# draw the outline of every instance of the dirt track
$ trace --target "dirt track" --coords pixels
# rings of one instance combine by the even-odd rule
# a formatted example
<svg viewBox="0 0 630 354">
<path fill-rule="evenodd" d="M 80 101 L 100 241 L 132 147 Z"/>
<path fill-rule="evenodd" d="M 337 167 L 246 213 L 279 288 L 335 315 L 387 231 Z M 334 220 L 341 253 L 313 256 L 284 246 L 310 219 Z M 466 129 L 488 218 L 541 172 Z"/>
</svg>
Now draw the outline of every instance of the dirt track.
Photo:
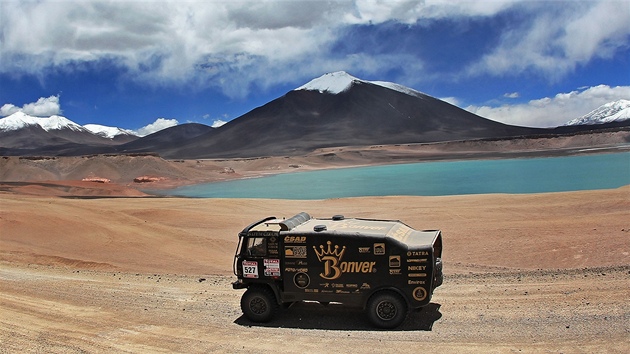
<svg viewBox="0 0 630 354">
<path fill-rule="evenodd" d="M 2 333 L 0 337 L 4 352 L 216 352 L 320 352 L 325 351 L 346 352 L 399 352 L 437 347 L 448 352 L 624 352 L 630 343 L 628 328 L 630 308 L 627 289 L 630 267 L 579 272 L 565 271 L 538 273 L 469 274 L 448 277 L 444 286 L 436 291 L 434 302 L 421 312 L 412 313 L 402 327 L 394 331 L 376 331 L 370 328 L 360 312 L 331 305 L 327 307 L 314 303 L 299 304 L 287 310 L 274 322 L 264 325 L 252 324 L 242 317 L 238 306 L 240 292 L 231 290 L 229 276 L 184 276 L 161 274 L 135 274 L 48 268 L 39 266 L 26 268 L 3 267 L 0 279 L 2 283 Z"/>
<path fill-rule="evenodd" d="M 625 353 L 630 345 L 630 186 L 614 190 L 528 195 L 494 195 L 439 197 L 385 197 L 339 199 L 318 201 L 157 199 L 63 199 L 0 194 L 0 347 L 2 352 L 246 352 L 403 352 L 440 349 L 444 352 L 602 352 Z M 398 331 L 375 331 L 368 326 L 361 313 L 334 305 L 326 307 L 313 303 L 297 304 L 269 325 L 255 325 L 242 318 L 239 307 L 240 291 L 231 290 L 231 264 L 238 231 L 251 222 L 268 215 L 289 216 L 303 210 L 320 217 L 341 213 L 348 216 L 398 218 L 417 228 L 441 228 L 444 233 L 445 284 L 435 292 L 432 304 L 420 313 L 413 313 Z"/>
</svg>

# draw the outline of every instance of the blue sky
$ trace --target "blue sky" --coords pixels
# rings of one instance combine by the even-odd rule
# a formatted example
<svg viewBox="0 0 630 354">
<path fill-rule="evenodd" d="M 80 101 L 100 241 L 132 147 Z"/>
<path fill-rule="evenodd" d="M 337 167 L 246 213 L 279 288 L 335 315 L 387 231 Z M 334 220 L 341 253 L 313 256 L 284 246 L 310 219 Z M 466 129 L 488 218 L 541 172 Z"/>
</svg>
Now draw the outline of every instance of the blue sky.
<svg viewBox="0 0 630 354">
<path fill-rule="evenodd" d="M 487 118 L 511 124 L 543 127 L 560 125 L 611 101 L 630 98 L 630 1 L 570 1 L 434 0 L 418 1 L 370 0 L 342 1 L 265 1 L 261 0 L 201 1 L 56 1 L 0 0 L 0 118 L 16 111 L 42 116 L 60 114 L 79 124 L 93 123 L 136 130 L 145 134 L 176 123 L 196 122 L 209 125 L 234 119 L 327 72 L 343 70 L 360 79 L 396 82 L 439 98 Z"/>
</svg>

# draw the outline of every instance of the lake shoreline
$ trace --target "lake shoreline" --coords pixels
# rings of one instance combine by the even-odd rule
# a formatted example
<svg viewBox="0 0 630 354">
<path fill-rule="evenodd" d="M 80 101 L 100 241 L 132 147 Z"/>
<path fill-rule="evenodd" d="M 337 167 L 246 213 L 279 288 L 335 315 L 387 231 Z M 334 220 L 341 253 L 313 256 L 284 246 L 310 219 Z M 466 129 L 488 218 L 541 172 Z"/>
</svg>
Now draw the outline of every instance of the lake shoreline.
<svg viewBox="0 0 630 354">
<path fill-rule="evenodd" d="M 180 197 L 207 198 L 315 199 L 397 195 L 408 196 L 428 196 L 485 194 L 494 193 L 523 194 L 617 188 L 630 183 L 630 173 L 616 167 L 626 162 L 630 168 L 630 155 L 628 151 L 614 152 L 593 149 L 587 154 L 566 154 L 555 156 L 530 156 L 523 158 L 440 160 L 377 165 L 347 166 L 331 169 L 289 172 L 184 186 L 173 189 L 142 190 L 151 195 Z"/>
<path fill-rule="evenodd" d="M 107 197 L 150 197 L 145 191 L 171 190 L 183 186 L 270 176 L 295 172 L 442 161 L 488 160 L 582 155 L 630 151 L 630 131 L 603 132 L 570 136 L 441 142 L 435 143 L 335 147 L 318 149 L 309 154 L 297 156 L 266 156 L 262 157 L 183 160 L 166 160 L 152 154 L 118 155 L 100 155 L 73 157 L 0 157 L 0 190 L 9 193 L 32 195 Z"/>
</svg>

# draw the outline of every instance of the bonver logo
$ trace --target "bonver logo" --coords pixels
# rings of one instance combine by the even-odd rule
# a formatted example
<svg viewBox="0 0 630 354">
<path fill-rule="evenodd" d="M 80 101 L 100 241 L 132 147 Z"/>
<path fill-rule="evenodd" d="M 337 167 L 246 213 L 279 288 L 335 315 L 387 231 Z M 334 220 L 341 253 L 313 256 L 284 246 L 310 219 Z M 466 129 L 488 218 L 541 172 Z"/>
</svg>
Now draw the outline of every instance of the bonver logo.
<svg viewBox="0 0 630 354">
<path fill-rule="evenodd" d="M 339 244 L 332 247 L 332 242 L 327 240 L 327 248 L 320 244 L 319 249 L 315 246 L 312 246 L 320 262 L 324 263 L 324 272 L 319 274 L 323 279 L 332 280 L 338 279 L 343 273 L 369 273 L 377 271 L 374 267 L 376 262 L 363 261 L 353 262 L 341 262 L 347 246 L 343 246 L 340 250 Z"/>
</svg>

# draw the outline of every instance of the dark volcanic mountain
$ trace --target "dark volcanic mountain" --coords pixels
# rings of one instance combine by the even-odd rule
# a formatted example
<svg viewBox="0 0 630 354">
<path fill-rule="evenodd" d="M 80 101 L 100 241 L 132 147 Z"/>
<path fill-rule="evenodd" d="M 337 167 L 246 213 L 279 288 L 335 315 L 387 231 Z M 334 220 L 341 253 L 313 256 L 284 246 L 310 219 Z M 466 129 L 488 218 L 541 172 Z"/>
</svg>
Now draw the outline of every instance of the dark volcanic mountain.
<svg viewBox="0 0 630 354">
<path fill-rule="evenodd" d="M 91 131 L 62 117 L 54 116 L 49 119 L 42 119 L 18 113 L 0 120 L 0 155 L 43 155 L 62 156 L 110 153 L 155 153 L 165 158 L 182 159 L 275 156 L 301 155 L 319 148 L 329 147 L 421 143 L 477 139 L 490 139 L 563 134 L 576 134 L 609 128 L 618 129 L 630 126 L 630 120 L 594 125 L 575 125 L 546 129 L 512 126 L 486 119 L 430 96 L 394 83 L 360 80 L 343 71 L 322 76 L 216 129 L 205 125 L 195 123 L 178 125 L 141 138 L 133 136 L 110 137 L 124 130 L 112 127 L 94 126 Z"/>
<path fill-rule="evenodd" d="M 188 123 L 167 128 L 125 144 L 118 146 L 116 151 L 122 153 L 145 152 L 153 152 L 162 155 L 168 155 L 170 151 L 193 138 L 205 134 L 210 134 L 216 129 L 206 125 L 195 123 Z"/>
<path fill-rule="evenodd" d="M 215 131 L 190 140 L 180 147 L 164 153 L 165 157 L 191 158 L 216 157 L 247 157 L 271 155 L 291 155 L 304 153 L 318 148 L 338 146 L 434 142 L 439 141 L 505 137 L 540 133 L 544 130 L 505 125 L 483 118 L 435 98 L 392 83 L 370 82 L 357 79 L 345 73 L 332 73 L 315 80 L 228 123 Z"/>
</svg>

